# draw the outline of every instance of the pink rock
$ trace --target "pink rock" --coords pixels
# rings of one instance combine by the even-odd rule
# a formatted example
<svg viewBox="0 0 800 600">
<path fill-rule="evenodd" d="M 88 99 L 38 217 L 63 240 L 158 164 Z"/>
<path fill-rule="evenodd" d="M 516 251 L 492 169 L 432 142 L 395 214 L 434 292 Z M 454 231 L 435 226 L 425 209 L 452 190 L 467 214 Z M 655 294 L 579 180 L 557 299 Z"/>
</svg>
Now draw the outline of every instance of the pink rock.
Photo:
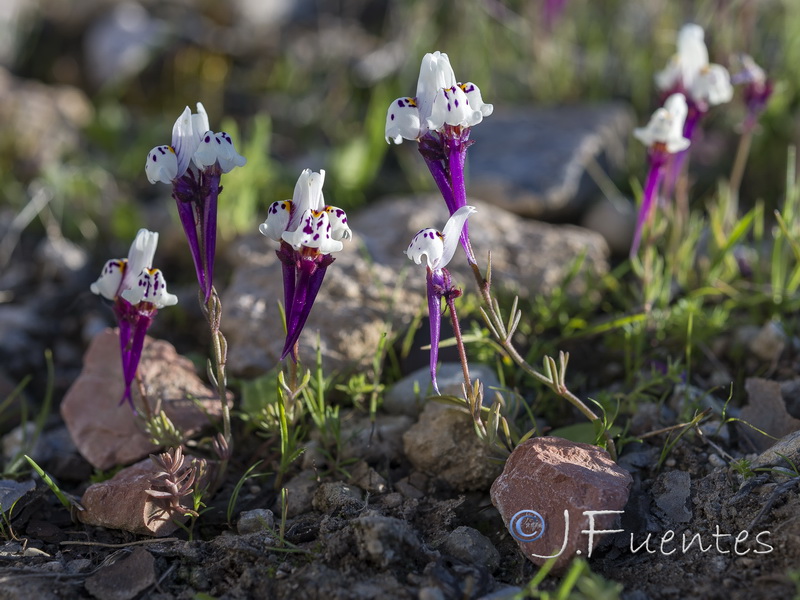
<svg viewBox="0 0 800 600">
<path fill-rule="evenodd" d="M 143 431 L 141 419 L 135 415 L 127 404 L 119 405 L 124 389 L 118 334 L 115 330 L 108 329 L 94 338 L 84 357 L 84 368 L 61 402 L 61 414 L 79 451 L 94 467 L 103 470 L 119 465 L 130 464 L 158 450 Z M 152 408 L 159 403 L 177 428 L 188 438 L 209 425 L 208 416 L 217 417 L 222 413 L 215 393 L 200 380 L 191 361 L 177 353 L 174 347 L 167 342 L 146 337 L 138 373 Z M 138 387 L 135 381 L 131 391 L 136 406 L 142 406 Z M 195 405 L 192 398 L 198 400 L 208 415 Z"/>
<path fill-rule="evenodd" d="M 491 500 L 499 511 L 505 524 L 527 558 L 537 565 L 544 564 L 549 556 L 558 555 L 552 571 L 556 574 L 563 571 L 575 555 L 589 556 L 602 536 L 597 531 L 619 529 L 614 523 L 621 514 L 607 512 L 590 516 L 587 511 L 622 511 L 627 502 L 632 479 L 629 473 L 614 463 L 607 452 L 593 445 L 578 443 L 555 437 L 530 438 L 514 450 L 506 463 L 504 470 L 491 487 Z"/>
<path fill-rule="evenodd" d="M 112 479 L 89 486 L 81 499 L 81 503 L 85 510 L 77 512 L 79 520 L 86 524 L 127 531 L 137 534 L 159 537 L 170 535 L 178 528 L 178 524 L 185 521 L 186 517 L 176 511 L 170 510 L 163 500 L 153 498 L 145 492 L 152 487 L 151 480 L 157 472 L 155 465 L 148 458 L 118 472 Z M 181 505 L 188 506 L 188 498 L 184 498 Z"/>
</svg>

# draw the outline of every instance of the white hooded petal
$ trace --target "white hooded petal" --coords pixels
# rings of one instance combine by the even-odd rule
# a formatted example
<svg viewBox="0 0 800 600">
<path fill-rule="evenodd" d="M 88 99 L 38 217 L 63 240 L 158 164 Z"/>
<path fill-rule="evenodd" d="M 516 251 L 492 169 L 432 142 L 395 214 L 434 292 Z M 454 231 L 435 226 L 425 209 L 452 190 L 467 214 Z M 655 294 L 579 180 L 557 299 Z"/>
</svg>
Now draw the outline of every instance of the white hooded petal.
<svg viewBox="0 0 800 600">
<path fill-rule="evenodd" d="M 650 148 L 656 144 L 663 144 L 667 152 L 674 153 L 684 150 L 689 147 L 690 141 L 683 137 L 683 129 L 688 110 L 685 98 L 682 94 L 672 94 L 665 102 L 664 107 L 657 109 L 652 116 L 647 126 L 643 128 L 636 128 L 633 136 Z"/>
<path fill-rule="evenodd" d="M 296 251 L 304 247 L 317 249 L 322 254 L 341 251 L 343 247 L 342 241 L 333 240 L 331 236 L 332 228 L 326 211 L 307 210 L 302 216 L 300 226 L 294 231 L 287 231 L 282 234 L 282 239 L 291 245 Z"/>
<path fill-rule="evenodd" d="M 733 89 L 730 79 L 729 73 L 725 67 L 715 64 L 704 66 L 697 75 L 689 89 L 689 93 L 696 102 L 703 102 L 711 106 L 729 102 L 733 96 Z"/>
<path fill-rule="evenodd" d="M 214 165 L 217 161 L 217 143 L 215 138 L 215 134 L 211 131 L 207 130 L 202 137 L 192 158 L 198 169 L 202 170 L 209 166 Z"/>
<path fill-rule="evenodd" d="M 91 284 L 90 289 L 94 294 L 97 294 L 109 300 L 114 300 L 119 290 L 123 277 L 127 261 L 124 259 L 114 259 L 107 261 L 97 281 Z"/>
<path fill-rule="evenodd" d="M 268 209 L 268 215 L 265 221 L 258 227 L 261 234 L 275 241 L 280 242 L 283 234 L 286 230 L 291 216 L 292 202 L 287 200 L 273 202 Z"/>
<path fill-rule="evenodd" d="M 475 207 L 467 205 L 460 208 L 449 218 L 442 233 L 444 240 L 443 255 L 442 253 L 441 262 L 438 268 L 444 268 L 452 259 L 459 244 L 461 233 L 468 218 L 478 210 Z"/>
<path fill-rule="evenodd" d="M 209 119 L 208 118 L 207 113 L 202 103 L 198 102 L 196 105 L 197 109 L 197 113 L 192 115 L 192 128 L 195 138 L 195 143 L 199 143 L 200 140 L 204 133 L 210 129 Z"/>
<path fill-rule="evenodd" d="M 178 171 L 178 164 L 176 155 L 174 151 L 170 146 L 162 145 L 154 148 L 149 152 L 146 161 L 145 169 L 148 180 L 152 184 L 159 182 L 170 184 L 176 179 Z"/>
<path fill-rule="evenodd" d="M 331 235 L 332 239 L 338 241 L 343 240 L 348 240 L 352 239 L 352 232 L 349 227 L 345 210 L 330 205 L 323 208 L 328 214 L 329 221 L 331 225 Z"/>
<path fill-rule="evenodd" d="M 475 206 L 464 206 L 457 210 L 448 220 L 443 231 L 440 232 L 433 228 L 423 229 L 416 234 L 405 252 L 407 256 L 417 264 L 421 264 L 422 256 L 426 256 L 427 266 L 432 270 L 442 269 L 451 261 L 459 244 L 460 236 L 465 223 L 470 215 L 476 212 Z"/>
<path fill-rule="evenodd" d="M 677 40 L 677 52 L 671 59 L 667 67 L 656 75 L 656 83 L 660 90 L 668 90 L 677 86 L 687 89 L 691 86 L 695 78 L 702 68 L 708 64 L 708 52 L 704 40 L 704 29 L 698 25 L 689 23 L 683 26 L 680 31 Z"/>
<path fill-rule="evenodd" d="M 227 173 L 236 167 L 242 167 L 247 163 L 246 159 L 237 152 L 230 136 L 225 132 L 220 132 L 214 135 L 218 145 L 217 152 L 217 158 L 221 169 L 223 173 Z"/>
<path fill-rule="evenodd" d="M 441 90 L 436 95 L 430 117 L 427 122 L 428 129 L 439 130 L 446 124 L 453 126 L 471 127 L 481 122 L 483 115 L 480 110 L 476 110 L 470 107 L 470 104 L 463 89 L 456 85 L 449 88 Z"/>
<path fill-rule="evenodd" d="M 702 27 L 696 24 L 689 23 L 683 26 L 678 34 L 677 45 L 677 53 L 679 57 L 682 74 L 684 81 L 684 85 L 689 86 L 700 70 L 709 63 L 709 57 L 707 48 L 704 39 L 704 31 Z"/>
<path fill-rule="evenodd" d="M 147 302 L 153 304 L 157 309 L 176 304 L 178 300 L 176 296 L 167 292 L 166 283 L 162 274 L 159 269 L 144 269 L 139 274 L 134 285 L 130 288 L 122 291 L 121 297 L 132 305 L 137 305 L 142 302 Z"/>
<path fill-rule="evenodd" d="M 424 126 L 432 111 L 434 100 L 439 90 L 457 85 L 456 79 L 447 54 L 437 51 L 425 55 L 422 59 L 416 94 L 416 99 L 419 110 L 420 123 Z M 422 130 L 421 135 L 426 132 Z"/>
<path fill-rule="evenodd" d="M 158 241 L 158 233 L 143 228 L 140 229 L 129 250 L 127 262 L 127 268 L 123 278 L 122 289 L 132 288 L 135 283 L 135 278 L 144 270 L 152 268 L 153 260 Z"/>
<path fill-rule="evenodd" d="M 385 131 L 385 138 L 387 143 L 391 140 L 396 144 L 400 144 L 402 139 L 415 140 L 420 136 L 420 120 L 419 111 L 415 99 L 407 97 L 405 98 L 400 98 L 392 102 L 387 112 Z"/>
<path fill-rule="evenodd" d="M 463 90 L 472 109 L 480 111 L 484 117 L 490 116 L 493 111 L 493 105 L 484 103 L 482 97 L 480 90 L 474 83 L 470 82 L 458 85 Z"/>
<path fill-rule="evenodd" d="M 172 144 L 177 160 L 177 172 L 176 177 L 181 177 L 186 171 L 199 143 L 199 136 L 193 131 L 193 119 L 191 111 L 187 105 L 184 111 L 176 121 L 173 127 L 172 138 Z"/>
<path fill-rule="evenodd" d="M 310 210 L 317 211 L 321 210 L 325 205 L 322 190 L 325 177 L 325 171 L 314 172 L 309 169 L 305 169 L 301 174 L 297 182 L 293 193 L 292 206 L 292 215 L 287 230 L 294 231 L 299 227 L 301 219 L 304 216 L 305 212 Z"/>
<path fill-rule="evenodd" d="M 435 270 L 441 262 L 444 249 L 443 237 L 442 233 L 433 228 L 427 228 L 419 231 L 414 237 L 404 253 L 417 264 L 421 264 L 423 255 L 425 256 L 427 265 L 431 270 Z"/>
</svg>

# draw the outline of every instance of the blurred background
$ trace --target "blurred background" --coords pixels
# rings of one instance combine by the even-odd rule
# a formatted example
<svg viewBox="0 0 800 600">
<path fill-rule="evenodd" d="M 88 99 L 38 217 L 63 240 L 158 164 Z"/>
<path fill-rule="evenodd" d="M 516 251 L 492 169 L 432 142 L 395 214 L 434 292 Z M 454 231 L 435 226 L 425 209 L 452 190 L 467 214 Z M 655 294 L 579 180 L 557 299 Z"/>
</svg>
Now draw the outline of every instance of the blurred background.
<svg viewBox="0 0 800 600">
<path fill-rule="evenodd" d="M 754 142 L 742 192 L 744 206 L 762 197 L 768 209 L 777 205 L 784 190 L 786 148 L 798 139 L 797 105 L 800 73 L 800 3 L 790 0 L 603 0 L 407 0 L 231 0 L 227 2 L 199 0 L 1 0 L 0 5 L 0 277 L 0 328 L 10 357 L 27 342 L 11 335 L 40 336 L 42 323 L 19 326 L 47 309 L 63 318 L 96 300 L 86 290 L 107 258 L 124 256 L 135 233 L 142 225 L 161 232 L 158 264 L 178 289 L 193 289 L 194 275 L 168 186 L 148 184 L 143 168 L 147 152 L 155 145 L 170 143 L 172 125 L 185 106 L 203 101 L 213 130 L 229 132 L 249 165 L 224 177 L 219 219 L 221 248 L 240 233 L 254 233 L 272 201 L 289 197 L 302 168 L 327 169 L 326 200 L 351 212 L 388 194 L 430 190 L 434 188 L 413 143 L 391 148 L 383 139 L 387 106 L 397 96 L 414 95 L 422 54 L 436 50 L 448 52 L 459 81 L 475 81 L 495 108 L 564 106 L 583 107 L 599 101 L 619 100 L 632 106 L 638 124 L 644 124 L 659 101 L 652 79 L 674 52 L 677 32 L 686 21 L 705 26 L 711 61 L 729 65 L 733 53 L 748 52 L 779 83 Z M 692 160 L 707 168 L 705 187 L 730 172 L 744 109 L 739 97 L 732 104 L 714 109 L 705 120 L 705 149 Z M 645 149 L 631 143 L 624 168 L 612 181 L 629 199 L 645 175 Z M 26 317 L 24 299 L 51 293 L 49 304 Z M 183 313 L 175 310 L 160 326 L 180 326 Z M 87 331 L 81 320 L 59 326 L 60 331 Z M 229 266 L 221 258 L 216 279 L 223 287 Z"/>
</svg>

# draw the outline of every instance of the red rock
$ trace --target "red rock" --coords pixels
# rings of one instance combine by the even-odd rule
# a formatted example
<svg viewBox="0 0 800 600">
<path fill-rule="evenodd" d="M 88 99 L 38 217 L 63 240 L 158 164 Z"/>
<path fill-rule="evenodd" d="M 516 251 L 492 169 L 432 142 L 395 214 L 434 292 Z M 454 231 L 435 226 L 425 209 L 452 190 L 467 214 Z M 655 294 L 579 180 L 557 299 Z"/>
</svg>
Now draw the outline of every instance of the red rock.
<svg viewBox="0 0 800 600">
<path fill-rule="evenodd" d="M 124 388 L 118 335 L 115 330 L 108 329 L 94 338 L 84 357 L 84 368 L 61 402 L 61 414 L 79 451 L 94 467 L 103 470 L 119 465 L 130 464 L 158 450 L 143 430 L 141 421 L 126 404 L 119 404 Z M 151 405 L 159 403 L 170 419 L 188 439 L 209 425 L 208 417 L 191 399 L 197 399 L 211 417 L 218 417 L 222 411 L 215 393 L 200 380 L 191 361 L 177 353 L 174 347 L 167 342 L 146 337 L 138 372 Z M 141 407 L 141 398 L 135 381 L 131 391 L 136 405 Z"/>
<path fill-rule="evenodd" d="M 631 475 L 612 460 L 607 452 L 598 447 L 554 437 L 531 438 L 516 448 L 508 459 L 502 474 L 491 487 L 491 500 L 499 511 L 507 527 L 527 558 L 537 565 L 543 565 L 549 556 L 558 555 L 552 573 L 562 573 L 573 557 L 579 554 L 586 556 L 596 547 L 601 537 L 596 531 L 620 528 L 614 525 L 620 513 L 594 515 L 592 527 L 587 511 L 622 511 L 627 502 L 632 480 Z M 590 536 L 592 545 L 589 549 Z"/>
<path fill-rule="evenodd" d="M 171 535 L 178 527 L 178 523 L 186 520 L 183 516 L 164 508 L 165 503 L 147 494 L 146 490 L 151 488 L 151 479 L 155 476 L 157 469 L 150 460 L 146 459 L 121 470 L 112 479 L 89 486 L 80 500 L 85 510 L 77 512 L 79 520 L 86 524 L 128 531 L 136 534 L 160 537 Z"/>
</svg>

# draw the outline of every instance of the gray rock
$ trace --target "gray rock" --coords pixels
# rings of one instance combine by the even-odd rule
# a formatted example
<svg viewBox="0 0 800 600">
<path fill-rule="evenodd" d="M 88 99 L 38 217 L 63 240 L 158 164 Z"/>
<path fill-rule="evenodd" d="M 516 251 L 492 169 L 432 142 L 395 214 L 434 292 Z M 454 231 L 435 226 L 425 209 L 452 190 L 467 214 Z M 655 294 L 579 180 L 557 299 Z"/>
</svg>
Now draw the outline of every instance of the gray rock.
<svg viewBox="0 0 800 600">
<path fill-rule="evenodd" d="M 318 335 L 325 369 L 343 369 L 370 365 L 384 332 L 402 330 L 425 305 L 425 270 L 412 263 L 403 253 L 416 233 L 426 227 L 443 227 L 449 215 L 443 200 L 435 196 L 387 199 L 369 206 L 360 214 L 349 218 L 355 239 L 335 255 L 300 339 L 301 359 L 309 363 L 313 358 Z M 525 220 L 491 205 L 470 199 L 479 211 L 470 221 L 472 243 L 484 269 L 486 255 L 491 249 L 494 286 L 507 288 L 521 295 L 548 294 L 560 286 L 573 262 L 585 252 L 585 258 L 580 274 L 569 283 L 568 292 L 576 294 L 587 293 L 589 275 L 607 273 L 608 248 L 600 235 L 578 227 L 549 225 Z M 281 268 L 275 254 L 276 244 L 263 236 L 256 234 L 242 239 L 231 247 L 229 261 L 238 266 L 222 299 L 224 312 L 222 329 L 229 343 L 228 366 L 231 375 L 255 376 L 276 366 L 285 338 L 279 318 L 278 303 L 284 300 Z M 448 267 L 459 285 L 466 289 L 472 286 L 472 273 L 460 251 Z M 364 257 L 364 246 L 371 260 Z"/>
<path fill-rule="evenodd" d="M 502 470 L 502 464 L 493 460 L 492 450 L 476 438 L 471 418 L 464 412 L 436 403 L 429 403 L 420 415 L 419 421 L 402 436 L 406 455 L 412 464 L 422 472 L 441 479 L 458 491 L 487 490 Z"/>
<path fill-rule="evenodd" d="M 568 286 L 569 293 L 580 294 L 587 292 L 587 278 L 608 272 L 608 248 L 601 235 L 576 226 L 547 224 L 522 218 L 479 199 L 468 197 L 468 203 L 476 207 L 478 212 L 469 218 L 470 239 L 480 267 L 485 271 L 488 251 L 492 257 L 493 286 L 506 288 L 525 297 L 535 294 L 547 296 L 561 286 L 570 267 L 578 257 L 585 253 L 585 259 L 579 275 Z M 373 204 L 350 220 L 351 227 L 363 242 L 374 261 L 392 267 L 395 272 L 405 267 L 409 270 L 405 286 L 422 296 L 425 286 L 424 268 L 413 264 L 403 253 L 415 234 L 423 228 L 434 227 L 441 230 L 450 216 L 443 201 L 439 195 L 416 197 L 393 197 Z M 454 258 L 447 268 L 453 275 L 455 283 L 466 290 L 474 290 L 474 278 L 462 250 L 458 249 Z"/>
<path fill-rule="evenodd" d="M 387 490 L 387 481 L 363 460 L 360 460 L 350 468 L 350 481 L 362 489 L 371 494 L 384 494 Z"/>
<path fill-rule="evenodd" d="M 691 488 L 691 478 L 688 472 L 675 470 L 665 473 L 659 476 L 654 486 L 654 499 L 657 506 L 671 522 L 688 523 L 692 517 L 692 513 L 689 507 L 689 499 Z"/>
<path fill-rule="evenodd" d="M 245 535 L 274 529 L 275 521 L 274 515 L 272 511 L 267 509 L 253 509 L 255 510 L 245 511 L 240 514 L 237 524 L 237 530 L 240 535 Z"/>
<path fill-rule="evenodd" d="M 413 419 L 403 415 L 378 415 L 373 425 L 368 415 L 360 415 L 354 412 L 343 413 L 341 428 L 342 449 L 339 459 L 346 460 L 352 458 L 359 459 L 374 463 L 400 457 L 403 452 L 403 434 L 413 425 Z"/>
<path fill-rule="evenodd" d="M 573 211 L 597 193 L 597 188 L 587 173 L 587 165 L 594 163 L 617 171 L 624 163 L 625 147 L 634 124 L 634 116 L 630 106 L 620 103 L 543 108 L 496 109 L 492 116 L 473 129 L 471 137 L 476 142 L 469 150 L 469 191 L 479 197 L 490 198 L 500 206 L 521 215 L 544 218 L 560 216 Z"/>
<path fill-rule="evenodd" d="M 580 222 L 581 226 L 601 234 L 614 255 L 623 256 L 629 253 L 635 229 L 636 217 L 636 210 L 633 201 L 620 197 L 609 198 L 604 196 L 589 206 Z"/>
<path fill-rule="evenodd" d="M 103 567 L 85 581 L 86 588 L 92 596 L 101 600 L 129 600 L 136 597 L 140 592 L 156 583 L 155 560 L 152 554 L 139 545 L 132 551 L 130 555 L 108 566 Z"/>
<path fill-rule="evenodd" d="M 796 465 L 800 464 L 800 429 L 785 436 L 776 442 L 771 447 L 756 458 L 752 463 L 752 468 L 757 468 L 771 466 L 788 466 L 784 457 L 786 457 Z"/>
<path fill-rule="evenodd" d="M 387 413 L 403 415 L 414 417 L 418 416 L 425 403 L 425 398 L 433 393 L 431 385 L 430 371 L 429 367 L 423 367 L 408 375 L 393 385 L 386 393 L 384 397 L 383 408 Z M 437 379 L 441 393 L 462 396 L 463 373 L 460 363 L 442 363 L 437 373 Z M 470 369 L 470 375 L 473 380 L 479 379 L 484 387 L 484 405 L 490 405 L 494 398 L 494 392 L 489 388 L 500 388 L 500 383 L 493 368 L 481 364 L 471 364 Z"/>
<path fill-rule="evenodd" d="M 345 245 L 344 251 L 335 254 L 335 260 L 328 270 L 300 339 L 300 358 L 308 363 L 313 362 L 318 335 L 325 370 L 340 369 L 370 364 L 384 333 L 407 326 L 423 301 L 422 293 L 412 293 L 403 286 L 396 286 L 397 273 L 384 265 L 367 261 L 359 251 L 359 232 L 354 230 L 355 239 Z M 238 266 L 222 299 L 224 313 L 222 327 L 229 344 L 228 369 L 231 374 L 252 376 L 266 372 L 277 364 L 284 342 L 284 334 L 279 315 L 278 302 L 283 302 L 283 288 L 281 267 L 275 253 L 276 243 L 259 234 L 242 239 L 233 249 L 232 263 Z"/>
<path fill-rule="evenodd" d="M 12 166 L 13 172 L 21 179 L 32 177 L 47 165 L 53 164 L 66 152 L 77 148 L 81 139 L 80 129 L 89 123 L 92 117 L 92 105 L 83 93 L 76 88 L 65 86 L 48 86 L 38 82 L 17 79 L 4 69 L 0 68 L 0 142 L 7 156 L 13 157 Z"/>
<path fill-rule="evenodd" d="M 312 503 L 315 510 L 326 513 L 342 513 L 346 515 L 353 516 L 363 509 L 365 504 L 361 497 L 362 493 L 357 487 L 348 485 L 342 482 L 328 482 L 320 485 L 314 495 Z"/>
<path fill-rule="evenodd" d="M 439 550 L 470 564 L 484 567 L 493 573 L 500 565 L 500 554 L 489 539 L 473 528 L 465 526 L 460 526 L 449 534 L 439 548 Z"/>
<path fill-rule="evenodd" d="M 36 486 L 33 480 L 21 482 L 4 479 L 0 481 L 0 513 L 4 513 L 10 509 L 16 502 L 28 493 L 34 490 Z"/>
<path fill-rule="evenodd" d="M 391 517 L 377 516 L 366 516 L 353 520 L 353 526 L 357 540 L 360 556 L 381 568 L 407 560 L 409 556 L 415 556 L 424 551 L 422 544 L 415 533 L 405 521 Z"/>
<path fill-rule="evenodd" d="M 314 494 L 318 486 L 315 475 L 313 471 L 305 471 L 300 473 L 288 481 L 282 486 L 288 490 L 288 500 L 287 517 L 292 518 L 310 511 L 313 509 L 313 500 Z M 274 510 L 279 512 L 281 511 L 280 500 L 278 497 Z"/>
</svg>

